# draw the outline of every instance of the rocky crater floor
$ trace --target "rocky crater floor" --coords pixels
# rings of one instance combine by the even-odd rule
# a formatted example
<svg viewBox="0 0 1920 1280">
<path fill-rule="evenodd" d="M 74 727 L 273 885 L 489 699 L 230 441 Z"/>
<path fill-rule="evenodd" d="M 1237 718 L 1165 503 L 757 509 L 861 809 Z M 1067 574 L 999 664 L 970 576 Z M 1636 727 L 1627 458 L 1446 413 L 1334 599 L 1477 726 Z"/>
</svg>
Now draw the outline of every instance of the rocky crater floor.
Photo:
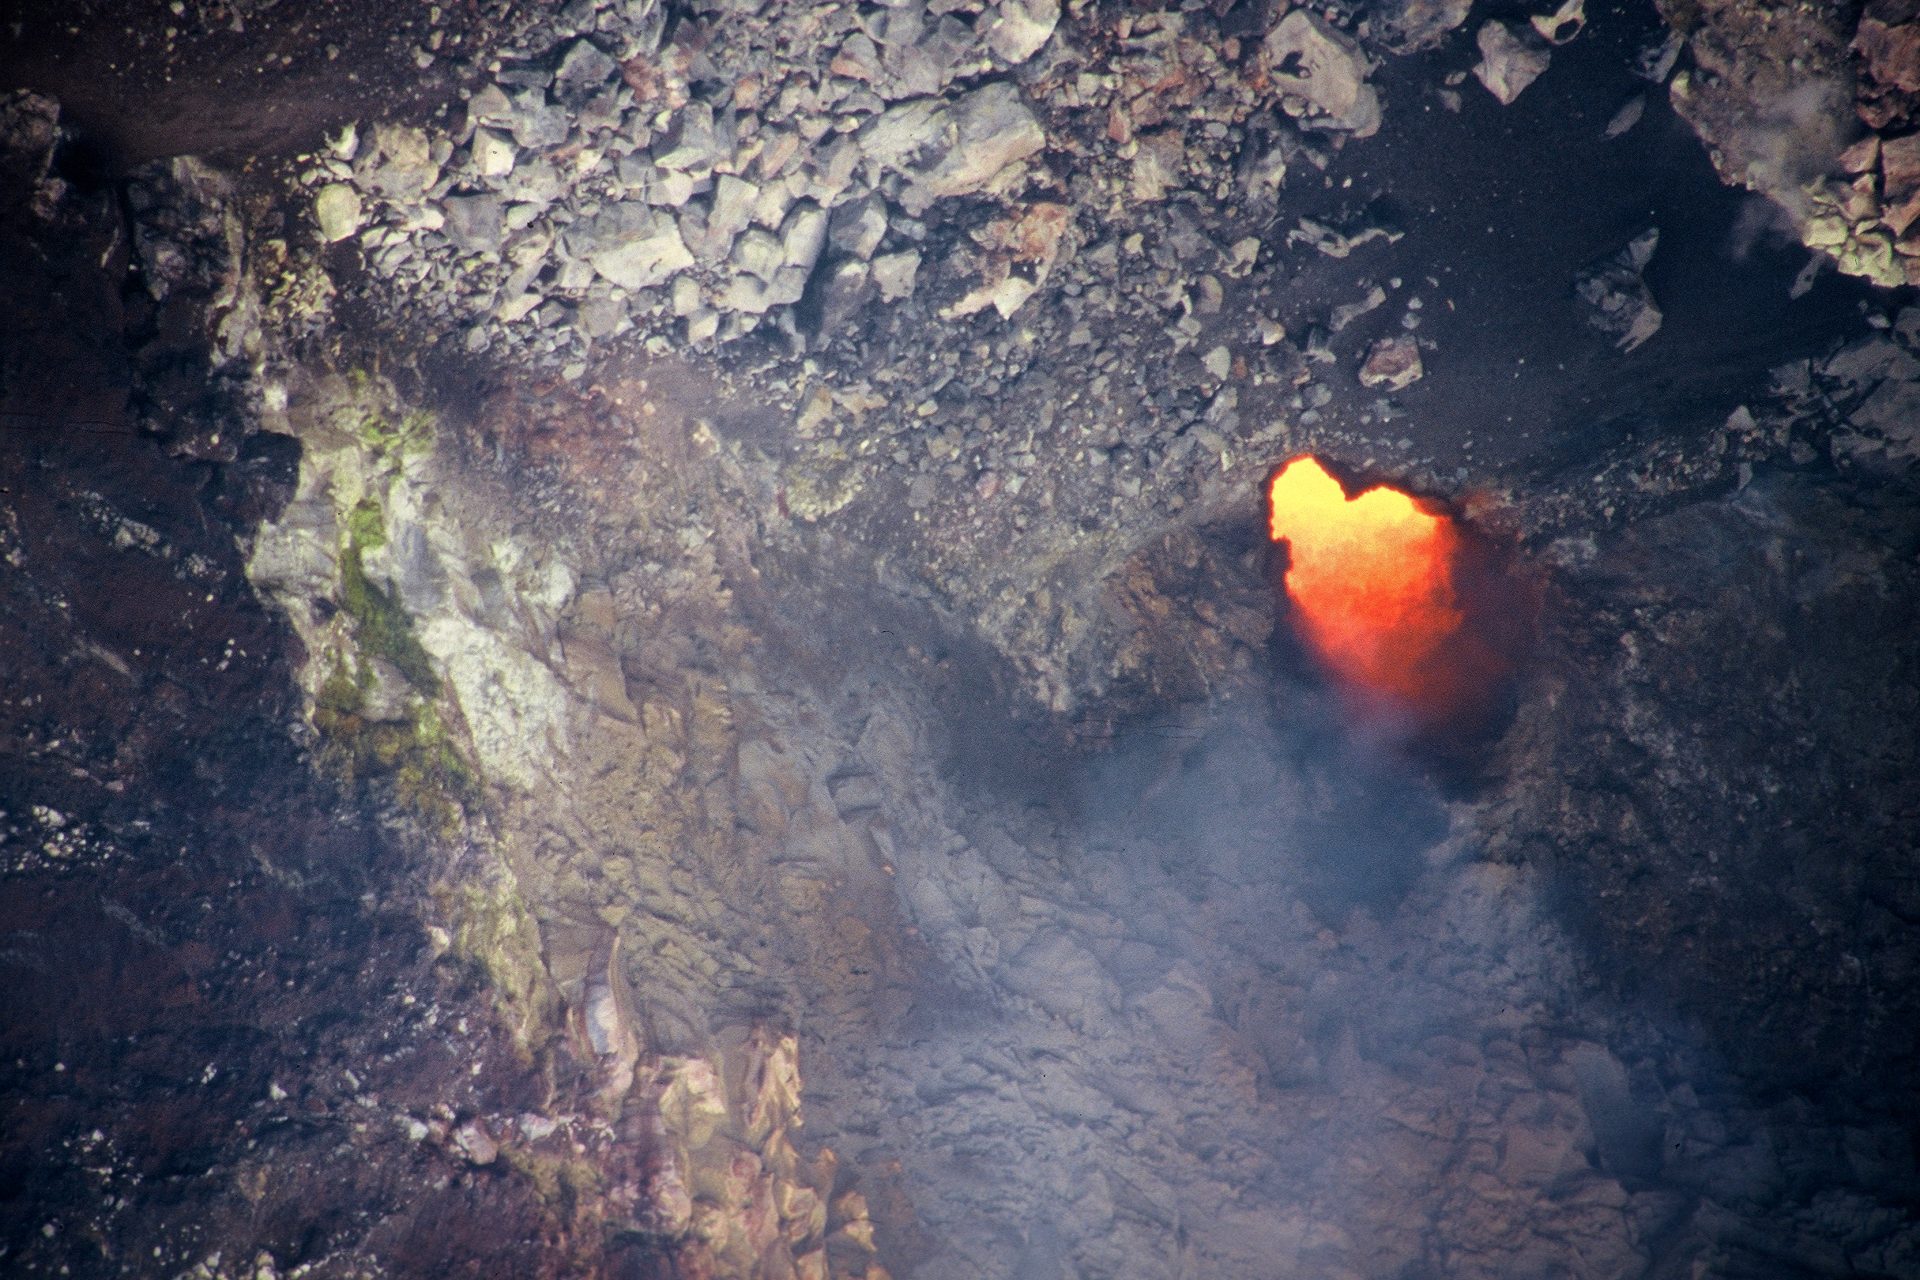
<svg viewBox="0 0 1920 1280">
<path fill-rule="evenodd" d="M 367 4 L 359 0 L 68 0 L 0 22 L 0 1270 L 12 1275 L 215 1277 L 600 1276 L 625 1280 L 1920 1276 L 1920 304 L 1919 16 L 1911 4 L 1497 0 L 902 0 Z M 1478 644 L 1443 671 L 1445 715 L 1363 695 L 1322 659 L 1267 521 L 1268 480 L 1303 453 L 1446 518 L 1462 548 L 1447 597 Z"/>
</svg>

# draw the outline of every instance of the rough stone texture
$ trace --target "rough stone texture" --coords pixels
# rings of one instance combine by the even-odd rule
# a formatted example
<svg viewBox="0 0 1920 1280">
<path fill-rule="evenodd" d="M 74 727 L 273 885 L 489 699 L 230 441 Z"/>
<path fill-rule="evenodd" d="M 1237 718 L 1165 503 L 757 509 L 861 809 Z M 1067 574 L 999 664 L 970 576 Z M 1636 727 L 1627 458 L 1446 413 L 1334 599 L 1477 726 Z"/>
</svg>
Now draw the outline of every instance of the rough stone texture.
<svg viewBox="0 0 1920 1280">
<path fill-rule="evenodd" d="M 1624 248 L 1583 270 L 1573 283 L 1577 295 L 1589 310 L 1589 322 L 1610 336 L 1623 351 L 1631 351 L 1652 337 L 1660 328 L 1664 317 L 1643 275 L 1659 244 L 1659 229 L 1650 228 L 1633 238 Z"/>
<path fill-rule="evenodd" d="M 13 118 L 23 160 L 7 206 L 67 256 L 22 252 L 4 287 L 62 309 L 87 288 L 114 359 L 137 363 L 146 442 L 67 431 L 8 460 L 0 520 L 10 651 L 27 678 L 4 702 L 5 963 L 36 977 L 10 1054 L 6 1235 L 33 1269 L 101 1270 L 99 1242 L 185 1272 L 748 1276 L 1731 1275 L 1914 1271 L 1912 883 L 1912 418 L 1920 318 L 1898 312 L 1702 412 L 1660 349 L 1702 327 L 1678 294 L 1660 341 L 1628 354 L 1581 333 L 1568 275 L 1620 233 L 1558 210 L 1594 240 L 1556 255 L 1505 227 L 1574 336 L 1556 355 L 1626 385 L 1642 415 L 1619 421 L 1472 333 L 1507 252 L 1420 239 L 1472 190 L 1393 221 L 1407 158 L 1261 81 L 1268 9 L 1068 10 L 1012 73 L 989 33 L 1039 21 L 1046 8 L 735 6 L 700 11 L 584 2 L 541 13 L 524 38 L 477 67 L 468 112 L 336 136 L 237 204 L 215 167 L 181 160 L 91 194 L 41 103 Z M 1292 649 L 1257 504 L 1272 464 L 1304 448 L 1459 504 L 1478 549 L 1528 564 L 1543 602 L 1540 646 L 1486 739 L 1395 746 Z M 370 219 L 354 242 L 303 258 L 243 218 L 337 182 L 361 191 Z M 1446 379 L 1480 362 L 1517 387 L 1480 435 L 1450 438 Z M 0 346 L 10 413 L 70 399 L 15 353 L 54 342 Z M 316 326 L 329 269 L 370 331 Z M 1358 79 L 1363 36 L 1299 22 Z M 1578 39 L 1508 121 L 1580 69 Z"/>
<path fill-rule="evenodd" d="M 1357 137 L 1369 137 L 1380 128 L 1380 108 L 1376 92 L 1365 82 L 1372 66 L 1357 44 L 1318 15 L 1302 8 L 1289 12 L 1266 37 L 1260 49 L 1275 88 L 1310 104 L 1313 114 L 1306 118 L 1311 125 L 1353 133 Z"/>
<path fill-rule="evenodd" d="M 1852 6 L 1774 6 L 1723 2 L 1664 7 L 1677 20 L 1683 18 L 1699 73 L 1684 71 L 1672 82 L 1673 104 L 1709 145 L 1722 177 L 1755 190 L 1781 206 L 1807 246 L 1830 257 L 1843 271 L 1887 288 L 1920 281 L 1920 241 L 1906 237 L 1919 198 L 1900 151 L 1908 142 L 1914 49 L 1920 48 L 1920 32 L 1909 6 L 1877 0 L 1856 11 Z M 1894 163 L 1882 172 L 1874 161 L 1886 145 L 1894 149 Z"/>
<path fill-rule="evenodd" d="M 330 243 L 349 238 L 359 229 L 362 211 L 359 196 L 348 184 L 334 183 L 322 188 L 316 195 L 314 201 L 314 213 L 322 240 Z"/>
<path fill-rule="evenodd" d="M 1473 67 L 1476 78 L 1503 105 L 1511 105 L 1529 85 L 1547 70 L 1550 62 L 1550 52 L 1533 43 L 1512 25 L 1490 20 L 1481 26 L 1475 39 L 1482 59 Z"/>
</svg>

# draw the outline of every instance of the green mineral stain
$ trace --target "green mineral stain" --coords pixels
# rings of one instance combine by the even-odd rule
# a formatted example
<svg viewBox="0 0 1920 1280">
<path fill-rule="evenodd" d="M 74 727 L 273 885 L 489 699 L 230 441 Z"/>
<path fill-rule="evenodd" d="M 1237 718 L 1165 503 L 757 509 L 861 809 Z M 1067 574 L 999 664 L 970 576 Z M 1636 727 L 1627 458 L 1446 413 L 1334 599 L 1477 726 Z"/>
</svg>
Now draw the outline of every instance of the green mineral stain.
<svg viewBox="0 0 1920 1280">
<path fill-rule="evenodd" d="M 443 684 L 414 633 L 412 620 L 391 592 L 368 577 L 363 556 L 387 542 L 382 510 L 374 498 L 362 498 L 347 515 L 340 559 L 340 608 L 352 622 L 352 653 L 335 655 L 331 671 L 316 693 L 313 722 L 325 739 L 321 760 L 343 781 L 382 779 L 391 787 L 394 801 L 443 837 L 456 835 L 464 815 L 480 800 L 480 779 L 462 754 L 435 705 Z M 373 658 L 382 659 L 400 673 L 411 690 L 406 720 L 374 720 L 366 712 L 377 678 Z"/>
<path fill-rule="evenodd" d="M 423 409 L 399 410 L 394 406 L 391 385 L 384 379 L 364 369 L 349 371 L 348 380 L 353 394 L 338 412 L 335 422 L 344 421 L 368 452 L 393 458 L 425 454 L 432 450 L 437 430 L 437 421 L 433 413 Z"/>
<path fill-rule="evenodd" d="M 545 972 L 539 930 L 511 871 L 501 864 L 484 871 L 470 871 L 457 883 L 443 882 L 435 891 L 452 926 L 452 952 L 480 969 L 493 992 L 499 1013 L 510 1028 L 517 1047 L 527 1056 L 562 1021 L 558 996 Z"/>
<path fill-rule="evenodd" d="M 354 622 L 354 642 L 363 655 L 386 659 L 426 698 L 438 697 L 441 683 L 429 656 L 414 635 L 412 620 L 389 591 L 370 579 L 364 568 L 364 553 L 385 544 L 384 522 L 378 506 L 372 499 L 363 499 L 348 515 L 346 541 L 341 554 L 341 607 Z"/>
</svg>

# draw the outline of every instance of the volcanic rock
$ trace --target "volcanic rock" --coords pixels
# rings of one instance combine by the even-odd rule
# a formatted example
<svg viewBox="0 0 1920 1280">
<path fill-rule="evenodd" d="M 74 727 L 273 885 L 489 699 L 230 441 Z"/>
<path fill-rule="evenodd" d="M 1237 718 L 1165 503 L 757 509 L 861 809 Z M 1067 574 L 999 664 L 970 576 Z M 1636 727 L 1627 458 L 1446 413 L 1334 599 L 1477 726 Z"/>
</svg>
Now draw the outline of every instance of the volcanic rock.
<svg viewBox="0 0 1920 1280">
<path fill-rule="evenodd" d="M 872 262 L 871 278 L 885 301 L 894 302 L 911 297 L 914 292 L 921 255 L 916 249 L 878 256 Z"/>
<path fill-rule="evenodd" d="M 884 166 L 900 172 L 910 180 L 899 198 L 909 213 L 918 215 L 936 200 L 979 192 L 1003 171 L 1045 148 L 1045 133 L 1012 84 L 995 81 L 944 105 L 922 100 L 892 108 L 863 128 L 859 139 L 866 155 Z"/>
<path fill-rule="evenodd" d="M 321 188 L 314 197 L 314 212 L 322 240 L 331 243 L 353 236 L 361 225 L 362 209 L 359 195 L 350 185 L 343 183 L 331 183 Z"/>
<path fill-rule="evenodd" d="M 1371 137 L 1382 124 L 1378 95 L 1366 81 L 1373 67 L 1356 43 L 1317 14 L 1305 9 L 1293 9 L 1268 34 L 1261 44 L 1261 56 L 1275 89 L 1309 106 L 1303 122 L 1311 127 L 1347 132 L 1358 138 Z"/>
<path fill-rule="evenodd" d="M 474 169 L 481 177 L 500 178 L 512 172 L 517 152 L 510 138 L 493 130 L 484 128 L 476 130 L 471 145 L 471 156 Z"/>
<path fill-rule="evenodd" d="M 1609 139 L 1620 137 L 1632 129 L 1640 120 L 1644 112 L 1646 99 L 1644 94 L 1636 94 L 1625 102 L 1609 120 L 1603 131 L 1603 136 Z"/>
<path fill-rule="evenodd" d="M 488 1132 L 485 1125 L 477 1120 L 469 1120 L 460 1126 L 453 1134 L 454 1141 L 460 1151 L 472 1164 L 483 1166 L 492 1164 L 499 1155 L 499 1145 Z"/>
<path fill-rule="evenodd" d="M 370 139 L 362 145 L 353 163 L 354 181 L 362 190 L 390 200 L 407 201 L 419 198 L 439 177 L 439 166 L 432 160 L 430 140 L 424 131 L 414 127 L 383 124 L 375 128 Z"/>
<path fill-rule="evenodd" d="M 1622 351 L 1633 351 L 1661 328 L 1663 315 L 1641 275 L 1659 243 L 1658 228 L 1651 228 L 1632 239 L 1622 250 L 1586 268 L 1575 281 L 1575 293 L 1588 310 L 1588 322 L 1614 338 Z"/>
<path fill-rule="evenodd" d="M 506 121 L 516 143 L 522 148 L 537 149 L 557 146 L 566 141 L 570 131 L 570 119 L 563 108 L 548 103 L 540 89 L 526 89 L 513 96 L 511 108 Z"/>
<path fill-rule="evenodd" d="M 1384 339 L 1374 344 L 1359 371 L 1358 378 L 1363 386 L 1394 392 L 1402 391 L 1425 375 L 1418 344 L 1411 335 L 1400 335 Z"/>
<path fill-rule="evenodd" d="M 1450 33 L 1466 21 L 1472 0 L 1389 0 L 1375 10 L 1373 19 L 1381 33 L 1382 41 L 1392 52 L 1405 54 L 1436 46 Z"/>
<path fill-rule="evenodd" d="M 757 228 L 748 231 L 735 242 L 730 258 L 732 268 L 769 283 L 787 259 L 783 240 L 768 232 Z"/>
<path fill-rule="evenodd" d="M 885 202 L 878 195 L 870 194 L 864 198 L 841 205 L 833 211 L 829 232 L 829 242 L 838 253 L 865 260 L 870 259 L 883 241 L 888 225 Z"/>
<path fill-rule="evenodd" d="M 568 231 L 573 254 L 589 263 L 598 274 L 614 284 L 631 290 L 663 284 L 676 272 L 695 263 L 672 216 L 661 211 L 630 202 L 614 205 Z"/>
<path fill-rule="evenodd" d="M 872 283 L 869 264 L 861 259 L 847 259 L 827 268 L 820 289 L 819 308 L 814 333 L 824 336 L 830 336 L 843 330 L 877 291 Z"/>
<path fill-rule="evenodd" d="M 1536 14 L 1530 18 L 1530 25 L 1540 38 L 1554 45 L 1565 44 L 1585 29 L 1586 19 L 1584 8 L 1586 0 L 1563 0 L 1558 9 L 1549 14 Z"/>
<path fill-rule="evenodd" d="M 1010 66 L 1024 62 L 1038 52 L 1052 34 L 1060 15 L 1060 0 L 1002 0 L 986 30 L 988 46 L 1003 63 Z"/>
<path fill-rule="evenodd" d="M 556 103 L 576 113 L 612 78 L 618 69 L 617 64 L 588 39 L 574 41 L 561 60 L 551 81 L 551 93 Z"/>
<path fill-rule="evenodd" d="M 1866 124 L 1877 130 L 1912 126 L 1920 96 L 1920 25 L 1911 6 L 1880 0 L 1866 5 L 1850 45 L 1862 65 L 1855 111 Z"/>
<path fill-rule="evenodd" d="M 724 253 L 725 247 L 751 223 L 760 195 L 759 188 L 731 173 L 716 177 L 712 204 L 706 219 L 706 232 L 716 242 L 719 252 Z"/>
<path fill-rule="evenodd" d="M 1548 50 L 1531 41 L 1510 24 L 1489 20 L 1480 27 L 1476 40 L 1482 58 L 1473 69 L 1476 78 L 1504 105 L 1509 105 L 1549 66 L 1550 56 Z"/>
<path fill-rule="evenodd" d="M 461 251 L 477 253 L 495 253 L 500 249 L 504 234 L 504 204 L 498 196 L 477 195 L 462 197 L 451 197 L 442 202 L 446 234 Z"/>
<path fill-rule="evenodd" d="M 810 271 L 819 258 L 827 240 L 828 228 L 828 216 L 825 210 L 810 202 L 802 202 L 794 207 L 781 228 L 781 252 L 784 265 Z"/>
<path fill-rule="evenodd" d="M 0 452 L 1 860 L 15 1010 L 0 1025 L 16 1124 L 0 1136 L 0 1231 L 35 1275 L 98 1270 L 98 1241 L 167 1275 L 312 1268 L 321 1249 L 363 1271 L 740 1277 L 1450 1275 L 1908 1274 L 1920 1248 L 1906 1135 L 1918 889 L 1900 865 L 1912 796 L 1911 317 L 1829 360 L 1807 360 L 1883 316 L 1836 281 L 1734 356 L 1690 306 L 1685 341 L 1640 352 L 1626 384 L 1559 343 L 1569 316 L 1512 265 L 1550 261 L 1620 213 L 1556 160 L 1510 175 L 1535 218 L 1435 241 L 1429 145 L 1462 145 L 1469 174 L 1503 160 L 1439 109 L 1361 140 L 1316 102 L 1304 52 L 1268 63 L 1259 22 L 1289 5 L 1082 6 L 1064 27 L 1050 3 L 570 0 L 446 46 L 434 67 L 499 77 L 424 128 L 434 181 L 406 196 L 360 187 L 351 146 L 317 150 L 290 189 L 257 168 L 226 216 L 157 171 L 121 191 L 48 143 L 58 231 L 7 297 L 0 390 L 9 414 L 71 403 L 15 335 L 95 281 L 110 362 L 135 362 L 144 435 L 16 429 Z M 1283 550 L 1259 532 L 1262 484 L 1282 459 L 1311 449 L 1347 479 L 1403 486 L 1475 525 L 1454 581 L 1463 620 L 1537 585 L 1547 626 L 1519 602 L 1500 722 L 1411 744 L 1296 645 Z M 1890 227 L 1877 142 L 1810 215 L 1845 253 Z M 323 253 L 269 219 L 352 185 L 365 227 L 355 253 Z M 1593 314 L 1635 336 L 1650 244 L 1581 273 Z M 1364 8 L 1370 40 L 1424 42 L 1463 20 L 1462 4 L 1403 0 Z M 1569 81 L 1583 117 L 1565 147 L 1723 207 L 1593 135 L 1616 105 Z M 1452 351 L 1439 407 L 1388 398 L 1422 373 L 1412 321 Z M 958 161 L 968 96 L 1017 58 L 997 125 Z M 1759 256 L 1695 283 L 1718 299 L 1780 294 Z M 1340 56 L 1358 109 L 1369 68 L 1319 10 L 1287 19 Z M 553 108 L 564 136 L 523 150 L 515 115 Z M 377 121 L 375 53 L 348 45 L 365 115 Z M 337 290 L 355 328 L 297 330 Z M 435 32 L 495 6 L 446 5 Z M 199 333 L 228 360 L 198 376 Z"/>
<path fill-rule="evenodd" d="M 711 107 L 702 102 L 692 102 L 680 111 L 662 138 L 655 142 L 652 153 L 654 162 L 662 168 L 697 175 L 709 172 L 727 153 L 728 148 L 717 125 Z"/>
</svg>

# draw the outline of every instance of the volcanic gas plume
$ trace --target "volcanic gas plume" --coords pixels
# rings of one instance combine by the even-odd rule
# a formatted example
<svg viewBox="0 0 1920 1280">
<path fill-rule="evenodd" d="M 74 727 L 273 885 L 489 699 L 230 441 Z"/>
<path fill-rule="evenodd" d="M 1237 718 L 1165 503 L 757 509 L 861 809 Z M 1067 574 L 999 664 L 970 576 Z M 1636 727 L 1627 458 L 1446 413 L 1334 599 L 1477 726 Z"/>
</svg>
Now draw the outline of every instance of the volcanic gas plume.
<svg viewBox="0 0 1920 1280">
<path fill-rule="evenodd" d="M 1291 460 L 1272 480 L 1269 492 L 1270 536 L 1288 550 L 1285 586 L 1303 639 L 1341 684 L 1378 706 L 1429 722 L 1445 718 L 1474 698 L 1479 665 L 1462 652 L 1464 615 L 1456 595 L 1456 568 L 1463 542 L 1452 519 L 1399 490 L 1378 484 L 1351 497 L 1317 459 L 1304 455 Z"/>
</svg>

